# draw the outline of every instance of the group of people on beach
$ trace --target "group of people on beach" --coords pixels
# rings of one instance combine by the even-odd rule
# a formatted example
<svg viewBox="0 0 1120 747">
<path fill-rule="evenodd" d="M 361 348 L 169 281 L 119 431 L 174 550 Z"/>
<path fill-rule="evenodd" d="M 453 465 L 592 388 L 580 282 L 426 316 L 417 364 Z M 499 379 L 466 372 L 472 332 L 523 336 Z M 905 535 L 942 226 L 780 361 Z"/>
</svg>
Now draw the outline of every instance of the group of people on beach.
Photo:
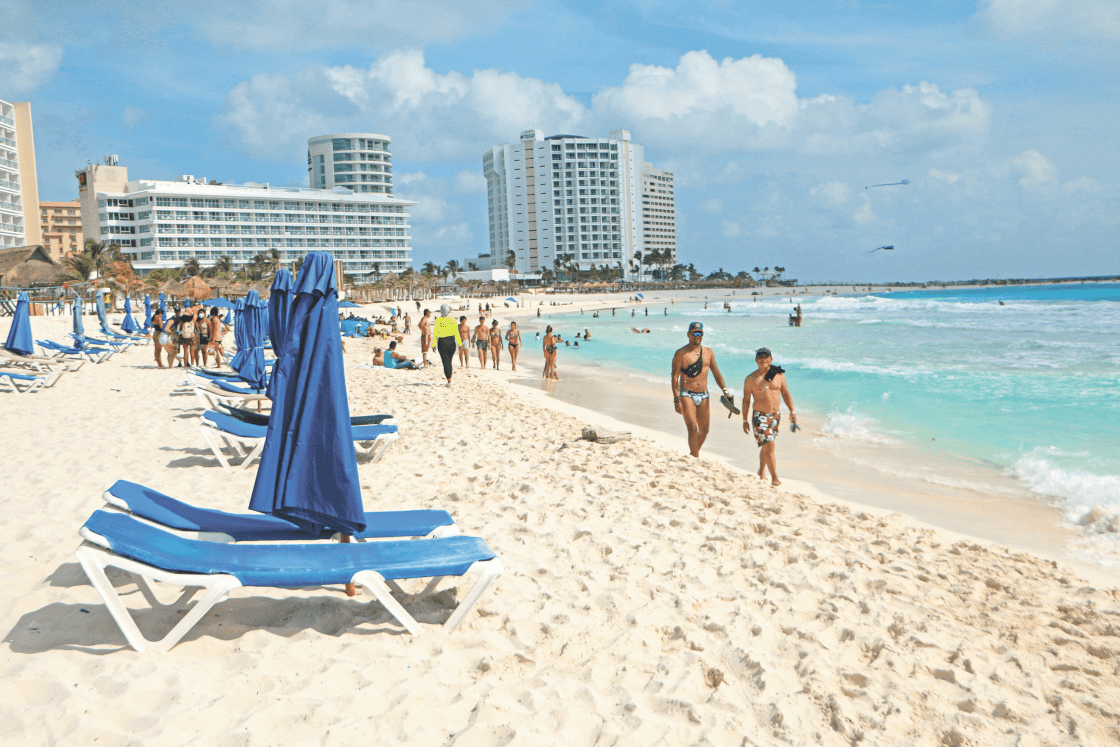
<svg viewBox="0 0 1120 747">
<path fill-rule="evenodd" d="M 796 413 L 782 367 L 774 365 L 771 351 L 765 347 L 758 348 L 755 355 L 756 369 L 744 379 L 742 409 L 735 407 L 733 394 L 727 387 L 715 359 L 712 349 L 703 347 L 704 325 L 694 320 L 687 329 L 688 343 L 675 352 L 672 362 L 671 383 L 675 411 L 682 416 L 686 425 L 691 456 L 697 457 L 708 435 L 710 426 L 710 402 L 708 390 L 708 372 L 712 374 L 723 395 L 721 402 L 734 414 L 742 413 L 744 434 L 753 435 L 759 448 L 759 477 L 764 480 L 768 470 L 773 486 L 781 485 L 776 469 L 776 443 L 781 419 L 780 406 L 783 399 L 789 411 L 792 431 L 798 429 Z"/>
<path fill-rule="evenodd" d="M 220 368 L 224 359 L 223 338 L 229 327 L 221 318 L 219 309 L 213 306 L 207 315 L 205 307 L 200 305 L 186 308 L 174 307 L 166 313 L 156 309 L 152 317 L 152 338 L 155 361 L 158 367 L 163 368 L 162 355 L 167 354 L 167 368 L 173 367 L 177 358 L 182 357 L 179 367 L 199 365 L 206 366 L 209 354 L 213 352 L 216 368 Z"/>
</svg>

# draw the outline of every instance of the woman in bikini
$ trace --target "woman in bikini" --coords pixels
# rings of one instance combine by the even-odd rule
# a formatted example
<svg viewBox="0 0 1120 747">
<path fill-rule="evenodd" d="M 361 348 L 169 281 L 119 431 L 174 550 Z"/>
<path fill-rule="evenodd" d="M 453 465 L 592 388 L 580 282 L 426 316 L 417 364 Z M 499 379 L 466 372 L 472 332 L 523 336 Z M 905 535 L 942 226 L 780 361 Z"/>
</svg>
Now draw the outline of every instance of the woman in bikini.
<svg viewBox="0 0 1120 747">
<path fill-rule="evenodd" d="M 498 320 L 494 319 L 489 332 L 489 346 L 492 353 L 493 361 L 493 369 L 499 370 L 499 363 L 500 353 L 503 348 L 502 335 L 499 325 Z"/>
<path fill-rule="evenodd" d="M 518 353 L 521 343 L 521 336 L 516 324 L 516 322 L 511 322 L 510 327 L 505 336 L 509 350 L 512 364 L 512 369 L 515 373 L 517 370 L 516 366 Z"/>
<path fill-rule="evenodd" d="M 552 326 L 548 325 L 546 329 L 546 333 L 542 340 L 542 345 L 544 357 L 544 363 L 543 376 L 547 379 L 558 379 L 556 368 L 556 361 L 557 353 L 556 338 L 552 333 Z"/>
</svg>

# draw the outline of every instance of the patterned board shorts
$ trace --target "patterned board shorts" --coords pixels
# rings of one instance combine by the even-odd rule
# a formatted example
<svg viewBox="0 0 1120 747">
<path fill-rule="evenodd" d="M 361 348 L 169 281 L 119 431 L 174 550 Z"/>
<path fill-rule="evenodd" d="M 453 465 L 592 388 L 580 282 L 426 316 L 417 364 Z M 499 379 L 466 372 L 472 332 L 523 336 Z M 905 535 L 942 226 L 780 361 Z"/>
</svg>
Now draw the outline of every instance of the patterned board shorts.
<svg viewBox="0 0 1120 747">
<path fill-rule="evenodd" d="M 765 413 L 755 410 L 752 413 L 752 423 L 754 434 L 758 447 L 774 440 L 778 434 L 780 422 L 780 413 Z"/>
</svg>

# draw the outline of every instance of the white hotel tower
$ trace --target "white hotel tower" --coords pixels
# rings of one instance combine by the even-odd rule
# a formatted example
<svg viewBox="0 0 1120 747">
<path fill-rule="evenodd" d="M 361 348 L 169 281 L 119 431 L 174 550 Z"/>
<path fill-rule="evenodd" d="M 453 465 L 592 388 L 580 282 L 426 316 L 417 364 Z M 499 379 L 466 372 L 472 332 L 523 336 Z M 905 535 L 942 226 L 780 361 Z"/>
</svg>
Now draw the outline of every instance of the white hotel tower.
<svg viewBox="0 0 1120 747">
<path fill-rule="evenodd" d="M 643 173 L 646 168 L 643 146 L 632 143 L 628 130 L 613 130 L 607 138 L 591 138 L 573 135 L 558 135 L 545 138 L 539 129 L 523 130 L 519 143 L 498 145 L 483 154 L 483 171 L 487 180 L 491 255 L 500 265 L 511 250 L 515 255 L 517 272 L 532 273 L 572 262 L 581 269 L 604 266 L 621 268 L 626 279 L 636 278 L 633 256 L 647 246 L 643 216 Z M 657 173 L 671 177 L 670 171 Z"/>
<path fill-rule="evenodd" d="M 205 268 L 228 256 L 236 267 L 249 263 L 259 253 L 278 249 L 282 262 L 291 263 L 313 250 L 327 250 L 343 263 L 344 273 L 363 278 L 379 273 L 399 272 L 411 266 L 410 208 L 417 203 L 392 196 L 389 138 L 384 135 L 345 133 L 310 138 L 307 145 L 311 188 L 281 187 L 258 183 L 222 184 L 187 175 L 176 181 L 130 180 L 126 168 L 118 165 L 116 156 L 106 156 L 104 164 L 92 164 L 77 172 L 84 236 L 120 244 L 122 251 L 132 255 L 133 266 L 141 273 L 160 268 L 177 267 L 194 258 Z"/>
</svg>

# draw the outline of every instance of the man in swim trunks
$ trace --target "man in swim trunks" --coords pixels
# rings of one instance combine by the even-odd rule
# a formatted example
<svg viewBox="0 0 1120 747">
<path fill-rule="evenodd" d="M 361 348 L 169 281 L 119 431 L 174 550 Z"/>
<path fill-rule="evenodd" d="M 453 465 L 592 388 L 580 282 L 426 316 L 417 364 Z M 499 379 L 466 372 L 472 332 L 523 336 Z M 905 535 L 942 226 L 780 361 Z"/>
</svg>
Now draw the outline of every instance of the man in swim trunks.
<svg viewBox="0 0 1120 747">
<path fill-rule="evenodd" d="M 459 321 L 458 328 L 459 336 L 462 341 L 470 341 L 471 337 L 471 329 L 467 321 L 467 316 L 461 315 Z M 461 368 L 469 368 L 469 345 L 463 344 L 458 348 L 458 352 Z"/>
<path fill-rule="evenodd" d="M 765 480 L 765 472 L 768 468 L 774 487 L 781 484 L 776 472 L 776 440 L 780 423 L 780 405 L 783 398 L 790 412 L 791 423 L 797 424 L 796 414 L 782 368 L 772 365 L 771 351 L 764 347 L 756 350 L 756 364 L 759 369 L 745 378 L 742 410 L 744 432 L 750 434 L 752 429 L 759 449 L 759 477 Z"/>
<path fill-rule="evenodd" d="M 489 345 L 489 329 L 485 322 L 485 315 L 479 317 L 479 325 L 473 329 L 472 336 L 472 340 L 477 350 L 481 368 L 485 369 L 487 364 Z"/>
<path fill-rule="evenodd" d="M 702 346 L 704 330 L 702 322 L 691 322 L 687 332 L 689 343 L 675 352 L 672 363 L 671 382 L 675 411 L 683 416 L 686 425 L 691 456 L 697 457 L 709 431 L 710 417 L 710 405 L 707 382 L 707 376 L 710 369 L 718 385 L 725 395 L 730 394 L 716 363 L 713 351 Z"/>
<path fill-rule="evenodd" d="M 423 364 L 427 365 L 428 353 L 431 346 L 432 338 L 432 327 L 433 323 L 431 318 L 429 309 L 424 309 L 422 318 L 417 325 L 420 331 L 422 359 Z"/>
</svg>

